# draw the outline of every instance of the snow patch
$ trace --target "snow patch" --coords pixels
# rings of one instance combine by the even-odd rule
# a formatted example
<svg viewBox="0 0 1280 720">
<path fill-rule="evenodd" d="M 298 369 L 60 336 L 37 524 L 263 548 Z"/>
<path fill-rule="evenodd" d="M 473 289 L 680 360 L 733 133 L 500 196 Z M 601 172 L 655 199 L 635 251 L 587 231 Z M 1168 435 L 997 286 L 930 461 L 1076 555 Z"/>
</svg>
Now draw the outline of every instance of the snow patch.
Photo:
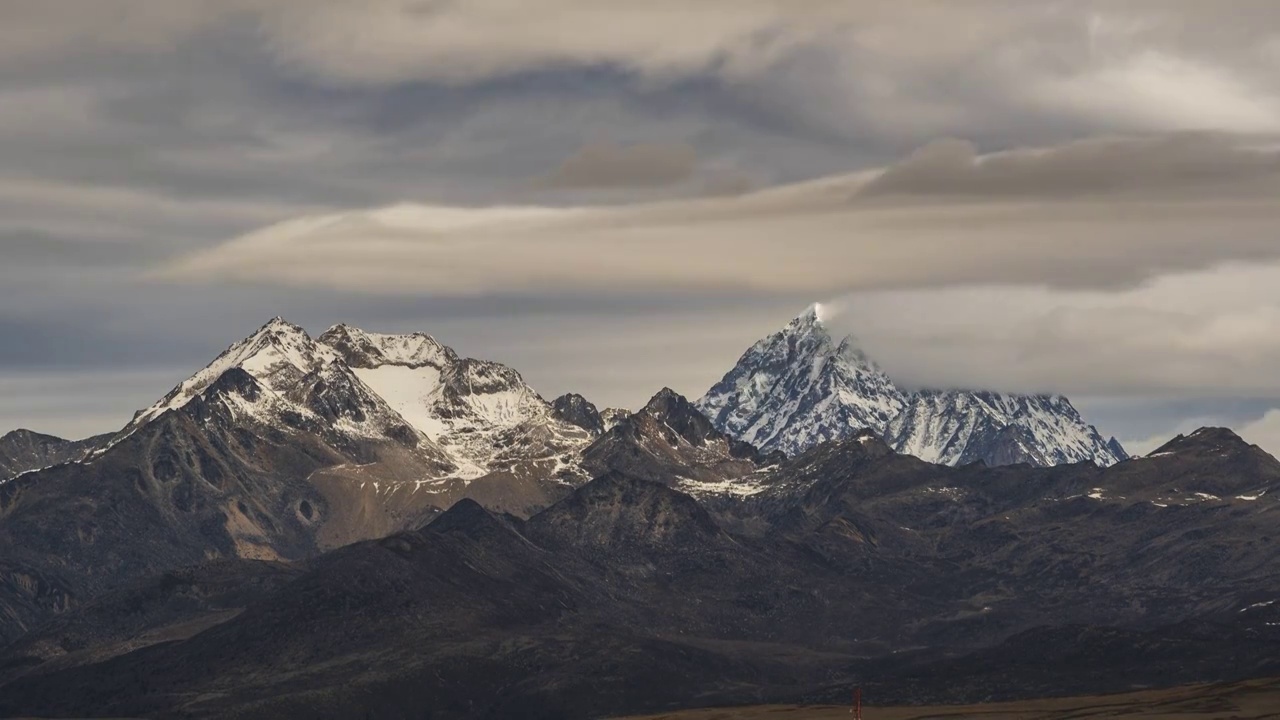
<svg viewBox="0 0 1280 720">
<path fill-rule="evenodd" d="M 679 489 L 691 495 L 698 496 L 707 496 L 711 495 L 745 497 L 757 494 L 765 490 L 764 486 L 745 479 L 714 481 L 702 481 L 677 475 L 677 484 Z"/>
<path fill-rule="evenodd" d="M 438 441 L 448 428 L 444 421 L 430 409 L 434 394 L 440 389 L 440 372 L 437 368 L 426 366 L 417 368 L 394 365 L 385 365 L 376 369 L 357 368 L 352 371 L 407 422 L 434 441 Z"/>
</svg>

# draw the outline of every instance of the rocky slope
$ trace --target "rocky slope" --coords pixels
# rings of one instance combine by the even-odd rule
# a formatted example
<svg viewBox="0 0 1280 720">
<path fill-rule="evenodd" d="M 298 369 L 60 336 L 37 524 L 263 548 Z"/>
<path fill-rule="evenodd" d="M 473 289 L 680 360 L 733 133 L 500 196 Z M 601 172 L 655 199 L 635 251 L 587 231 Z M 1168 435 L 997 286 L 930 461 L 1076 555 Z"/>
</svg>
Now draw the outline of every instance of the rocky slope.
<svg viewBox="0 0 1280 720">
<path fill-rule="evenodd" d="M 582 467 L 590 475 L 599 476 L 608 472 L 617 472 L 675 487 L 697 496 L 717 495 L 740 496 L 759 492 L 765 475 L 783 458 L 763 454 L 750 445 L 729 437 L 715 428 L 690 401 L 668 388 L 663 388 L 639 411 L 620 420 L 582 453 Z"/>
<path fill-rule="evenodd" d="M 0 483 L 0 640 L 15 638 L 42 620 L 132 579 L 213 558 L 297 560 L 352 542 L 416 528 L 464 497 L 491 509 L 527 516 L 561 499 L 596 475 L 618 469 L 702 494 L 742 495 L 760 486 L 753 478 L 772 461 L 719 432 L 685 399 L 667 390 L 636 414 L 610 410 L 604 418 L 587 399 L 570 393 L 549 403 L 525 383 L 518 372 L 501 364 L 463 357 L 425 334 L 385 335 L 339 324 L 313 340 L 302 328 L 275 317 L 135 417 L 119 432 L 82 446 L 15 432 L 6 447 L 22 450 L 22 462 L 54 465 Z"/>
<path fill-rule="evenodd" d="M 19 428 L 0 437 L 0 482 L 19 474 L 81 459 L 89 452 L 105 442 L 110 436 L 104 435 L 74 441 Z"/>
<path fill-rule="evenodd" d="M 580 452 L 598 435 L 599 427 L 581 427 L 580 418 L 564 419 L 509 367 L 462 357 L 426 335 L 379 335 L 340 325 L 314 340 L 302 329 L 277 317 L 228 349 L 112 435 L 77 444 L 22 432 L 9 434 L 0 446 L 7 468 L 43 468 L 0 481 L 0 640 L 12 639 L 43 618 L 133 578 L 214 558 L 301 559 L 336 546 L 420 526 L 461 497 L 477 497 L 489 506 L 528 514 L 557 500 L 588 479 L 579 469 Z M 583 400 L 577 410 L 588 417 L 595 411 Z"/>
<path fill-rule="evenodd" d="M 611 469 L 525 521 L 463 500 L 425 528 L 356 544 L 286 567 L 232 564 L 165 582 L 146 582 L 111 599 L 76 607 L 0 654 L 0 714 L 225 717 L 411 717 L 430 707 L 435 718 L 602 718 L 692 705 L 833 699 L 860 682 L 884 702 L 973 701 L 993 697 L 1101 692 L 1192 680 L 1215 681 L 1280 671 L 1275 662 L 1280 574 L 1271 528 L 1280 505 L 1280 462 L 1222 429 L 1207 429 L 1176 439 L 1153 455 L 1104 468 L 1088 463 L 1050 467 L 945 467 L 897 453 L 873 433 L 824 444 L 774 466 L 768 485 L 737 503 L 714 507 L 661 483 Z M 640 416 L 645 432 L 670 431 L 659 465 L 675 461 L 664 450 L 714 447 L 724 439 L 683 410 L 678 395 L 661 392 Z M 237 572 L 260 591 L 233 592 Z"/>
<path fill-rule="evenodd" d="M 1065 399 L 960 392 L 902 393 L 847 341 L 835 343 L 814 313 L 753 348 L 726 381 L 717 421 L 668 388 L 635 413 L 603 412 L 573 393 L 545 402 L 510 367 L 464 358 L 425 335 L 378 335 L 339 325 L 314 340 L 299 328 L 275 319 L 79 457 L 0 483 L 0 716 L 420 717 L 425 706 L 435 718 L 588 718 L 703 704 L 832 699 L 856 681 L 895 701 L 969 701 L 1013 693 L 1110 692 L 1145 685 L 1279 672 L 1280 570 L 1271 529 L 1280 506 L 1280 462 L 1225 429 L 1207 428 L 1174 439 L 1147 457 L 1109 464 L 1072 461 L 1096 447 Z M 761 451 L 741 437 L 794 438 L 798 426 L 832 438 L 790 455 Z M 784 422 L 751 414 L 769 406 Z"/>
<path fill-rule="evenodd" d="M 843 438 L 867 428 L 884 437 L 894 449 L 930 461 L 954 466 L 981 460 L 989 465 L 1024 463 L 1042 466 L 1088 461 L 1107 466 L 1127 457 L 1117 442 L 1104 440 L 1092 426 L 1088 425 L 1065 397 L 1044 395 L 1033 396 L 951 390 L 904 392 L 859 349 L 853 337 L 834 338 L 822 320 L 819 305 L 815 305 L 776 333 L 752 345 L 729 373 L 697 402 L 699 408 L 724 432 L 760 448 L 795 455 L 821 442 Z"/>
</svg>

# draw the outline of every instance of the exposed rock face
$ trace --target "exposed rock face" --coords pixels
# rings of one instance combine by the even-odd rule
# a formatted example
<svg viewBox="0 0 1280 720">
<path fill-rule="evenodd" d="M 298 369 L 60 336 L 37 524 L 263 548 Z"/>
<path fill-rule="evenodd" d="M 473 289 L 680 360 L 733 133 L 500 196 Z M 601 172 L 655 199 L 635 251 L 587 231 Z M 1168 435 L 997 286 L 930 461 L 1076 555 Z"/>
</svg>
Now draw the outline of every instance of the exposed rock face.
<svg viewBox="0 0 1280 720">
<path fill-rule="evenodd" d="M 1104 441 L 1095 428 L 1087 424 L 1064 396 L 1024 395 L 948 390 L 901 391 L 857 346 L 854 337 L 833 338 L 821 318 L 820 306 L 814 306 L 778 332 L 750 347 L 731 371 L 696 404 L 725 433 L 761 448 L 796 455 L 821 442 L 843 438 L 864 428 L 882 435 L 895 449 L 935 463 L 957 465 L 978 461 L 991 465 L 1025 463 L 1042 466 L 1088 461 L 1107 466 L 1127 457 L 1116 440 Z"/>
<path fill-rule="evenodd" d="M 0 482 L 0 716 L 366 717 L 543 718 L 613 717 L 695 704 L 843 699 L 846 687 L 859 683 L 885 702 L 958 702 L 1026 694 L 1099 693 L 1171 682 L 1214 681 L 1280 671 L 1280 560 L 1272 545 L 1280 485 L 1280 462 L 1223 428 L 1206 428 L 1174 439 L 1148 456 L 1106 465 L 1095 447 L 1106 446 L 1062 397 L 949 391 L 902 393 L 847 341 L 835 342 L 813 312 L 755 347 L 700 405 L 665 387 L 635 413 L 604 411 L 573 394 L 546 403 L 511 367 L 464 358 L 425 335 L 379 335 L 340 325 L 316 339 L 278 319 L 236 345 L 113 435 L 65 461 Z M 42 458 L 55 459 L 60 442 L 17 436 L 7 447 L 49 447 Z M 797 452 L 759 451 L 744 436 Z"/>
<path fill-rule="evenodd" d="M 677 487 L 694 494 L 748 494 L 759 490 L 757 473 L 781 457 L 763 455 L 746 443 L 730 438 L 715 428 L 691 402 L 668 388 L 663 388 L 639 411 L 621 420 L 581 453 L 583 468 L 594 477 L 613 471 Z"/>
<path fill-rule="evenodd" d="M 462 357 L 426 334 L 392 335 L 367 332 L 347 325 L 337 325 L 318 337 L 318 344 L 340 355 L 356 374 L 403 419 L 442 448 L 457 468 L 452 475 L 465 484 L 516 475 L 536 479 L 545 486 L 534 494 L 567 492 L 570 488 L 556 478 L 557 471 L 571 471 L 577 451 L 589 443 L 596 432 L 562 417 L 513 369 L 498 363 Z M 590 423 L 594 409 L 584 399 L 579 421 Z"/>
<path fill-rule="evenodd" d="M 276 317 L 239 342 L 112 435 L 77 444 L 24 432 L 10 433 L 0 445 L 5 469 L 53 466 L 0 483 L 0 564 L 0 641 L 14 638 L 46 616 L 134 578 L 215 558 L 299 560 L 347 543 L 421 526 L 462 496 L 476 497 L 493 507 L 528 513 L 554 502 L 588 479 L 577 470 L 579 453 L 594 439 L 590 431 L 563 420 L 510 367 L 461 357 L 426 335 L 381 335 L 337 325 L 315 341 L 301 328 Z"/>
<path fill-rule="evenodd" d="M 600 413 L 603 430 L 606 431 L 612 428 L 632 413 L 628 410 L 617 408 L 607 408 Z"/>
<path fill-rule="evenodd" d="M 756 343 L 743 354 L 736 366 L 696 404 L 723 432 L 766 450 L 778 450 L 792 456 L 822 441 L 842 438 L 859 429 L 868 427 L 882 432 L 903 410 L 905 398 L 891 380 L 856 348 L 851 339 L 835 341 L 822 323 L 816 308 L 811 308 L 777 333 Z"/>
<path fill-rule="evenodd" d="M 555 399 L 552 404 L 553 417 L 581 428 L 596 436 L 603 434 L 606 428 L 600 414 L 594 405 L 577 393 L 569 393 Z"/>
<path fill-rule="evenodd" d="M 1025 463 L 1038 466 L 1048 466 L 1085 461 L 1108 465 L 1128 457 L 1126 453 L 1116 454 L 1117 442 L 1104 442 L 1093 426 L 1087 425 L 1066 397 L 1046 395 L 1015 395 L 986 392 L 922 391 L 907 396 L 906 409 L 887 427 L 886 436 L 897 450 L 937 464 L 959 465 L 980 461 L 990 465 Z"/>
<path fill-rule="evenodd" d="M 74 441 L 19 428 L 0 437 L 0 482 L 19 474 L 81 459 L 109 437 L 104 435 Z"/>
<path fill-rule="evenodd" d="M 525 521 L 463 499 L 427 527 L 341 548 L 302 563 L 221 562 L 214 568 L 167 574 L 70 609 L 53 622 L 0 652 L 0 716 L 408 717 L 429 706 L 437 718 L 609 718 L 692 705 L 844 700 L 849 685 L 861 685 L 884 704 L 1113 692 L 1134 687 L 1279 674 L 1280 564 L 1270 539 L 1280 491 L 1280 463 L 1225 430 L 1206 429 L 1176 439 L 1152 455 L 1103 468 L 1087 463 L 1049 467 L 932 464 L 895 452 L 874 432 L 823 444 L 771 467 L 772 482 L 742 501 L 716 509 L 665 484 L 610 470 Z M 674 394 L 663 392 L 638 414 L 640 437 L 716 444 Z M 597 441 L 622 442 L 620 425 Z"/>
<path fill-rule="evenodd" d="M 527 528 L 531 535 L 565 547 L 613 550 L 641 545 L 673 552 L 683 552 L 714 541 L 721 532 L 708 512 L 692 498 L 657 483 L 639 482 L 634 478 L 617 472 L 608 472 L 577 491 L 568 498 L 532 519 Z"/>
</svg>

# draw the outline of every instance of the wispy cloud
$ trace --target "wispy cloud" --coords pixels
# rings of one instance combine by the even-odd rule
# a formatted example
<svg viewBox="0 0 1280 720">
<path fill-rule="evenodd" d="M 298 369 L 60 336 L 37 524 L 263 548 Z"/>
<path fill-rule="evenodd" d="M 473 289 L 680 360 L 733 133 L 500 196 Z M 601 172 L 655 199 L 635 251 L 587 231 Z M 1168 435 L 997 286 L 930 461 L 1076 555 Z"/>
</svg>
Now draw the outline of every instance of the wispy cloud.
<svg viewBox="0 0 1280 720">
<path fill-rule="evenodd" d="M 978 162 L 964 150 L 926 150 L 887 170 L 781 187 L 737 198 L 682 201 L 607 208 L 492 207 L 456 208 L 411 205 L 301 218 L 268 227 L 163 265 L 154 276 L 168 281 L 281 283 L 373 292 L 467 294 L 571 288 L 597 291 L 719 287 L 828 295 L 853 291 L 1005 284 L 1106 287 L 1135 283 L 1164 272 L 1207 268 L 1224 262 L 1279 259 L 1280 251 L 1270 232 L 1280 220 L 1275 191 L 1280 170 L 1276 155 L 1216 142 L 1138 141 L 1004 155 Z M 911 196 L 906 200 L 881 199 L 882 194 Z"/>
</svg>

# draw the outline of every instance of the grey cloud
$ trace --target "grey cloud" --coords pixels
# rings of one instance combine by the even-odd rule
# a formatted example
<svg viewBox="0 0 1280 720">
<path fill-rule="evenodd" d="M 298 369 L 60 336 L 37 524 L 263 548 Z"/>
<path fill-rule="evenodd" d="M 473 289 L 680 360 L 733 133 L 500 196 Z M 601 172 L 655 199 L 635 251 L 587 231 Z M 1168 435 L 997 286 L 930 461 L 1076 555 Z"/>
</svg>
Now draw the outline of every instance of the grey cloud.
<svg viewBox="0 0 1280 720">
<path fill-rule="evenodd" d="M 1274 193 L 1280 188 L 1280 152 L 1240 147 L 1238 140 L 1209 134 L 1187 133 L 1148 138 L 1082 140 L 1058 148 L 1006 151 L 980 157 L 971 143 L 955 139 L 933 142 L 890 167 L 860 191 L 862 195 L 896 194 L 915 195 L 1026 196 L 1060 197 L 1081 194 L 1158 191 L 1184 187 L 1195 188 L 1221 181 L 1233 183 L 1235 192 Z M 1247 180 L 1256 180 L 1255 186 L 1241 186 Z"/>
<path fill-rule="evenodd" d="M 0 248 L 3 252 L 4 267 L 0 269 L 0 277 L 14 270 L 25 272 L 40 268 L 63 271 L 74 268 L 81 271 L 85 269 L 137 265 L 144 261 L 155 257 L 152 249 L 140 243 L 83 240 L 57 236 L 34 230 L 20 229 L 6 230 L 0 227 Z"/>
<path fill-rule="evenodd" d="M 694 6 L 667 0 L 637 4 L 550 0 L 532 6 L 495 0 L 425 4 L 412 0 L 381 0 L 357 4 L 333 0 L 170 0 L 160 12 L 147 0 L 100 0 L 89 12 L 62 2 L 21 2 L 7 12 L 3 47 L 11 66 L 53 54 L 95 61 L 120 54 L 145 59 L 196 43 L 249 37 L 275 73 L 339 88 L 391 87 L 424 82 L 459 87 L 531 72 L 606 67 L 639 77 L 649 86 L 711 76 L 793 119 L 804 118 L 847 140 L 873 128 L 881 142 L 916 144 L 943 133 L 974 138 L 989 128 L 993 139 L 1019 134 L 1022 141 L 1043 142 L 1062 138 L 1063 131 L 1220 129 L 1249 132 L 1280 132 L 1280 108 L 1272 42 L 1280 14 L 1274 3 L 1240 0 L 1215 5 L 1181 2 L 1073 3 L 978 0 L 962 3 L 920 0 L 909 7 L 885 0 L 850 3 L 795 3 L 778 0 L 707 0 Z"/>
<path fill-rule="evenodd" d="M 1024 392 L 1054 391 L 1094 397 L 1207 398 L 1280 399 L 1280 305 L 1275 302 L 1274 288 L 1280 285 L 1280 262 L 1261 266 L 1231 265 L 1199 272 L 1170 275 L 1122 291 L 1062 290 L 1047 288 L 983 288 L 859 294 L 832 305 L 833 326 L 855 333 L 871 355 L 905 385 L 974 388 Z"/>
<path fill-rule="evenodd" d="M 707 196 L 731 196 L 744 194 L 759 188 L 760 184 L 756 179 L 745 173 L 739 172 L 735 173 L 725 173 L 712 175 L 702 184 L 701 193 Z"/>
<path fill-rule="evenodd" d="M 584 145 L 572 155 L 566 158 L 553 171 L 535 180 L 535 186 L 545 188 L 588 188 L 651 187 L 677 184 L 690 179 L 698 167 L 698 158 L 695 149 L 686 143 L 650 143 L 623 145 L 605 142 L 592 142 Z"/>
<path fill-rule="evenodd" d="M 1206 16 L 1194 3 L 1062 6 L 994 1 L 917 3 L 908 12 L 889 2 L 800 5 L 763 0 L 700 3 L 678 28 L 668 22 L 676 7 L 662 2 L 628 6 L 553 0 L 533 12 L 516 3 L 433 3 L 387 0 L 357 5 L 325 0 L 170 0 L 102 0 L 91 5 L 14 0 L 0 34 L 0 164 L 21 177 L 77 190 L 107 186 L 167 200 L 256 202 L 286 208 L 274 215 L 153 226 L 157 213 L 119 212 L 82 219 L 60 208 L 21 225 L 60 235 L 97 226 L 118 236 L 170 238 L 227 234 L 316 206 L 349 207 L 408 200 L 474 204 L 523 198 L 525 182 L 598 133 L 642 143 L 688 144 L 699 156 L 737 163 L 732 176 L 699 176 L 686 191 L 718 194 L 777 179 L 800 179 L 876 161 L 945 133 L 974 137 L 985 151 L 1027 142 L 1053 142 L 1090 132 L 1162 128 L 1160 123 L 1027 99 L 1056 96 L 1054 82 L 1077 77 L 1126 98 L 1125 85 L 1164 87 L 1183 76 L 1204 80 L 1188 105 L 1167 106 L 1169 97 L 1136 95 L 1157 116 L 1240 107 L 1240 97 L 1267 104 L 1277 88 L 1264 55 L 1273 5 L 1236 0 L 1231 13 L 1214 12 L 1213 32 L 1190 35 L 1175 30 Z M 657 198 L 650 188 L 628 185 L 628 163 L 606 164 L 596 176 L 616 190 L 594 202 Z M 1179 68 L 1111 72 L 1151 48 L 1209 71 L 1189 77 Z M 640 166 L 639 185 L 681 172 L 678 152 L 674 163 Z M 1104 19 L 1090 40 L 1090 12 Z"/>
<path fill-rule="evenodd" d="M 1179 433 L 1185 433 L 1207 425 L 1223 426 L 1239 428 L 1256 421 L 1279 404 L 1272 398 L 1216 398 L 1080 396 L 1071 396 L 1072 402 L 1086 418 L 1107 434 L 1117 434 L 1130 452 L 1147 452 L 1155 448 L 1149 443 L 1162 443 Z M 1269 446 L 1275 452 L 1280 452 L 1280 443 Z"/>
<path fill-rule="evenodd" d="M 144 371 L 131 370 L 57 371 L 42 370 L 22 371 L 0 371 L 0 394 L 5 400 L 0 406 L 0 426 L 4 432 L 20 427 L 74 439 L 116 430 L 124 426 L 136 410 L 147 406 L 189 374 L 188 368 L 149 368 Z"/>
<path fill-rule="evenodd" d="M 152 276 L 163 281 L 264 282 L 393 293 L 475 294 L 572 288 L 595 291 L 664 291 L 673 288 L 751 288 L 763 291 L 826 294 L 862 290 L 995 284 L 1112 287 L 1135 283 L 1169 271 L 1201 269 L 1228 262 L 1280 259 L 1273 232 L 1280 219 L 1280 204 L 1273 193 L 1275 174 L 1234 159 L 1235 150 L 1223 145 L 1219 161 L 1175 166 L 1212 168 L 1215 181 L 1189 197 L 1169 185 L 1167 164 L 1153 163 L 1148 171 L 1131 174 L 1134 194 L 1024 199 L 1018 193 L 992 194 L 1018 177 L 1036 177 L 1048 191 L 1055 166 L 1068 165 L 1077 179 L 1104 177 L 1111 154 L 1056 151 L 1025 155 L 987 184 L 987 202 L 874 202 L 859 193 L 877 181 L 874 173 L 812 181 L 735 198 L 669 202 L 609 208 L 461 208 L 406 206 L 305 218 L 258 230 L 211 249 L 164 264 Z"/>
<path fill-rule="evenodd" d="M 337 319 L 458 336 L 462 350 L 513 361 L 545 392 L 579 388 L 623 404 L 668 381 L 693 394 L 752 340 L 816 297 L 850 290 L 1010 283 L 1116 290 L 1173 272 L 1275 258 L 1276 207 L 1262 194 L 1271 180 L 1229 159 L 1197 161 L 1214 183 L 1169 181 L 1170 170 L 1150 159 L 1124 199 L 1079 191 L 1108 181 L 1099 157 L 1025 168 L 1020 154 L 994 179 L 983 160 L 954 181 L 980 200 L 914 190 L 910 201 L 857 195 L 867 176 L 840 177 L 729 198 L 749 188 L 880 166 L 939 136 L 970 137 L 981 154 L 1101 135 L 1207 128 L 1253 134 L 1250 144 L 1275 140 L 1280 88 L 1274 39 L 1280 8 L 1273 0 L 1141 0 L 1067 3 L 1014 0 L 795 3 L 780 0 L 620 3 L 562 0 L 535 3 L 306 0 L 9 0 L 0 29 L 0 234 L 0 306 L 26 348 L 7 348 L 0 366 L 56 365 L 77 372 L 130 365 L 189 368 L 277 312 L 320 327 Z M 637 144 L 686 144 L 701 162 L 692 176 L 672 187 L 553 188 L 532 198 L 565 206 L 530 225 L 493 208 L 529 201 L 528 182 L 599 136 Z M 616 370 L 598 348 L 574 348 L 587 367 L 550 347 L 586 328 L 611 343 L 644 338 L 643 361 Z M 706 345 L 654 296 L 706 310 L 731 297 L 747 310 L 697 314 L 697 321 L 725 332 Z M 223 240 L 292 216 L 340 215 L 334 226 L 288 238 L 269 232 L 223 245 Z M 405 202 L 455 206 L 420 212 L 421 225 L 349 210 Z M 664 329 L 681 338 L 678 358 L 661 356 Z M 1213 337 L 1190 311 L 1184 338 Z M 1214 317 L 1259 321 L 1243 304 Z M 182 281 L 138 283 L 138 268 Z M 652 199 L 702 193 L 716 197 L 660 204 Z M 1177 155 L 1184 140 L 1154 140 L 1154 146 Z M 73 406 L 40 415 L 76 423 Z M 641 200 L 641 207 L 578 207 Z M 157 394 L 178 378 L 157 379 Z"/>
<path fill-rule="evenodd" d="M 1273 408 L 1260 418 L 1252 422 L 1240 426 L 1238 432 L 1245 440 L 1258 445 L 1273 454 L 1280 454 L 1280 408 Z"/>
</svg>

